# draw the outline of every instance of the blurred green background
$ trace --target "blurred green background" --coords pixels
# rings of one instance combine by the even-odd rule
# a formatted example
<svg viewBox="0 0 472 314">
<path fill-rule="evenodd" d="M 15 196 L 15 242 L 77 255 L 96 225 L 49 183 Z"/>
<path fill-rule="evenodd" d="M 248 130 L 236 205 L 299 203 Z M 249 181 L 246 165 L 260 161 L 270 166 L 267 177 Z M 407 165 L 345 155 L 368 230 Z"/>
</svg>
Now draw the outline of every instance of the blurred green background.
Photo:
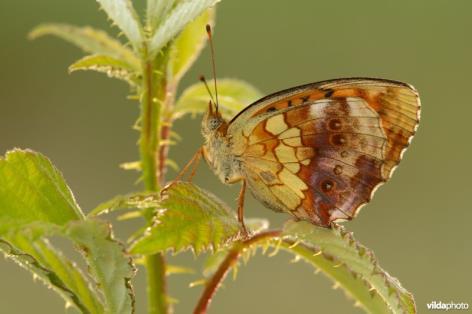
<svg viewBox="0 0 472 314">
<path fill-rule="evenodd" d="M 443 1 L 318 1 L 308 0 L 274 1 L 224 0 L 218 7 L 215 40 L 218 76 L 245 79 L 267 93 L 305 83 L 338 77 L 357 76 L 381 77 L 409 82 L 419 89 L 423 106 L 419 131 L 399 168 L 389 183 L 382 187 L 373 200 L 347 228 L 365 245 L 373 249 L 383 267 L 415 295 L 419 313 L 426 312 L 426 303 L 434 301 L 471 303 L 472 256 L 471 235 L 472 206 L 470 200 L 472 160 L 471 133 L 472 103 L 470 99 L 472 64 L 472 2 L 467 0 Z M 38 23 L 52 21 L 108 28 L 104 15 L 93 0 L 0 0 L 0 153 L 15 147 L 35 149 L 50 157 L 65 176 L 83 209 L 89 210 L 100 202 L 117 194 L 139 189 L 134 184 L 138 174 L 120 170 L 117 164 L 137 159 L 137 132 L 130 129 L 138 114 L 138 103 L 125 99 L 129 92 L 125 84 L 94 73 L 67 74 L 66 67 L 82 55 L 77 49 L 55 38 L 48 38 L 32 42 L 26 39 L 27 32 Z M 282 253 L 272 258 L 258 256 L 241 268 L 236 282 L 228 278 L 212 304 L 209 313 L 361 313 L 322 275 L 313 275 L 313 269 L 302 262 L 292 266 L 289 256 Z M 64 302 L 40 283 L 33 283 L 32 275 L 0 257 L 0 313 L 64 313 Z M 171 156 L 181 165 L 187 161 L 200 144 L 199 119 L 186 118 L 175 125 L 184 140 L 181 145 L 173 148 Z M 170 294 L 181 301 L 175 307 L 177 313 L 190 313 L 202 288 L 188 288 L 188 283 L 199 278 L 196 274 L 170 277 Z M 223 186 L 202 164 L 196 181 L 234 205 L 239 186 Z M 288 216 L 272 213 L 249 197 L 246 216 L 267 217 L 273 226 L 280 226 Z M 182 83 L 182 88 L 196 82 L 199 74 L 211 76 L 208 49 L 202 56 Z M 170 258 L 172 263 L 200 267 L 202 260 L 189 253 Z M 138 298 L 138 313 L 144 313 L 144 276 L 141 270 L 135 282 Z M 119 224 L 118 235 L 126 235 L 137 224 Z M 143 8 L 143 1 L 135 1 L 137 7 Z"/>
</svg>

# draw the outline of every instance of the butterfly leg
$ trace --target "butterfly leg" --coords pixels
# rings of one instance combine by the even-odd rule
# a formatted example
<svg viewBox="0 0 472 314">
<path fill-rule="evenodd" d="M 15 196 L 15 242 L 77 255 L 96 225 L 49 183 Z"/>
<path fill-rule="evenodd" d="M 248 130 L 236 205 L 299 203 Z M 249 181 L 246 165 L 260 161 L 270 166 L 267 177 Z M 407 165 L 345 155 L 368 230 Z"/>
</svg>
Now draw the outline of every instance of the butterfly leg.
<svg viewBox="0 0 472 314">
<path fill-rule="evenodd" d="M 241 223 L 242 227 L 243 237 L 247 239 L 249 235 L 246 227 L 244 221 L 244 203 L 246 187 L 246 180 L 242 180 L 242 185 L 239 196 L 238 201 L 238 221 Z"/>
<path fill-rule="evenodd" d="M 174 179 L 170 183 L 166 185 L 163 190 L 165 190 L 169 188 L 176 182 L 182 179 L 183 176 L 187 173 L 191 166 L 193 166 L 190 175 L 187 182 L 191 182 L 192 179 L 195 174 L 198 165 L 200 160 L 203 155 L 203 149 L 199 148 L 192 158 L 190 160 L 182 169 Z"/>
<path fill-rule="evenodd" d="M 190 160 L 182 169 L 173 181 L 173 182 L 181 180 L 183 176 L 187 173 L 190 168 L 192 167 L 188 180 L 190 182 L 195 174 L 198 165 L 202 157 L 203 153 L 203 149 L 199 148 L 192 158 Z"/>
<path fill-rule="evenodd" d="M 193 162 L 193 166 L 189 176 L 188 181 L 191 182 L 195 174 L 199 164 L 203 155 L 203 150 L 201 147 L 197 152 L 195 156 L 193 157 L 194 161 Z"/>
</svg>

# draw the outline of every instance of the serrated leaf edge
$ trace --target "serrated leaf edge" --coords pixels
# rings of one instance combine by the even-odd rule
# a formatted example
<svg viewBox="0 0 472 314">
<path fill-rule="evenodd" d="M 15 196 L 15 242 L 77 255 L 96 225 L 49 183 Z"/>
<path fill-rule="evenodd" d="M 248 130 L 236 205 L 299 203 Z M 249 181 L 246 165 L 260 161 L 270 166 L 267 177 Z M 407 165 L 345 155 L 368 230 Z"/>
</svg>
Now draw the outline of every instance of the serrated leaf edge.
<svg viewBox="0 0 472 314">
<path fill-rule="evenodd" d="M 294 241 L 298 241 L 306 247 L 315 251 L 320 252 L 325 259 L 335 262 L 340 266 L 344 267 L 363 281 L 366 287 L 370 289 L 371 295 L 377 295 L 382 298 L 383 302 L 388 306 L 393 313 L 416 313 L 416 307 L 414 299 L 410 292 L 409 292 L 400 285 L 398 280 L 390 275 L 380 267 L 373 251 L 364 246 L 354 239 L 353 233 L 345 230 L 343 226 L 339 225 L 333 225 L 333 230 L 344 242 L 344 244 L 354 249 L 357 253 L 358 257 L 372 266 L 371 277 L 380 276 L 385 287 L 387 293 L 384 292 L 382 288 L 372 283 L 373 279 L 351 269 L 346 263 L 332 255 L 327 253 L 316 247 L 312 247 L 310 244 L 300 240 L 285 236 L 282 241 L 286 244 L 294 245 Z M 407 304 L 403 302 L 403 300 L 398 291 L 399 290 L 412 302 L 413 312 L 410 312 Z M 285 249 L 289 251 L 291 249 L 286 246 Z M 397 283 L 397 287 L 394 287 L 393 283 Z M 395 302 L 392 303 L 392 295 Z"/>
</svg>

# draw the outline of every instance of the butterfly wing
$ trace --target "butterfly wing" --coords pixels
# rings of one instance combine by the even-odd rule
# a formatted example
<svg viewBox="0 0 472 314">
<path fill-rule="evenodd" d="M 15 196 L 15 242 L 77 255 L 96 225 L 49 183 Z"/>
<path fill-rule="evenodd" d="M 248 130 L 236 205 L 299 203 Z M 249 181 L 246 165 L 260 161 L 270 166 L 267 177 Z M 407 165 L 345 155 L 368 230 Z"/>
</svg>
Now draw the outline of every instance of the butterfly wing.
<svg viewBox="0 0 472 314">
<path fill-rule="evenodd" d="M 240 161 L 250 189 L 255 197 L 274 210 L 289 212 L 299 218 L 309 220 L 316 224 L 326 226 L 337 219 L 352 219 L 362 205 L 370 200 L 374 190 L 389 178 L 416 130 L 419 120 L 420 102 L 416 89 L 403 83 L 393 81 L 361 78 L 353 78 L 328 81 L 301 86 L 270 95 L 247 107 L 230 122 L 227 133 L 232 139 L 233 153 Z"/>
</svg>

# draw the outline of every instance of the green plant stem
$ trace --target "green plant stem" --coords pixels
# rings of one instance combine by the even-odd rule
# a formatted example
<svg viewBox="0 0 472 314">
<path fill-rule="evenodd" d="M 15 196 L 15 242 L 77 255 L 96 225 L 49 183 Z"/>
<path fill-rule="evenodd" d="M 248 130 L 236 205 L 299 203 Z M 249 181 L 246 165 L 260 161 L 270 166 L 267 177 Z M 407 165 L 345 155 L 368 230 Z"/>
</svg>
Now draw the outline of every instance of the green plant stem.
<svg viewBox="0 0 472 314">
<path fill-rule="evenodd" d="M 155 86 L 155 76 L 153 72 L 153 66 L 151 62 L 147 62 L 144 66 L 143 85 L 144 83 L 143 93 L 141 97 L 141 129 L 140 148 L 143 177 L 144 184 L 147 190 L 152 191 L 158 191 L 157 168 L 157 161 L 156 157 L 159 141 L 158 137 L 159 125 L 159 104 L 157 100 L 157 89 Z"/>
<path fill-rule="evenodd" d="M 162 254 L 158 253 L 158 254 L 149 255 L 145 257 L 145 265 L 147 273 L 147 286 L 148 308 L 148 314 L 163 314 L 167 313 L 166 295 L 165 286 L 165 259 Z"/>
<path fill-rule="evenodd" d="M 158 192 L 160 188 L 158 173 L 158 159 L 160 124 L 160 105 L 165 97 L 165 93 L 161 93 L 162 87 L 166 82 L 162 79 L 158 81 L 153 63 L 149 61 L 143 65 L 143 86 L 141 100 L 141 126 L 140 149 L 142 172 L 143 180 L 147 191 Z M 145 265 L 147 273 L 147 287 L 148 309 L 148 314 L 163 314 L 167 313 L 165 271 L 165 260 L 163 254 L 156 254 L 145 256 Z M 149 225 L 152 223 L 152 213 L 150 210 L 146 216 Z M 146 61 L 147 59 L 147 52 L 144 55 Z"/>
<path fill-rule="evenodd" d="M 214 295 L 231 268 L 236 264 L 243 250 L 258 242 L 267 240 L 269 238 L 276 238 L 280 236 L 281 232 L 282 231 L 277 230 L 273 231 L 269 231 L 260 233 L 244 241 L 235 243 L 232 249 L 228 253 L 225 258 L 216 271 L 207 283 L 204 290 L 194 311 L 194 314 L 206 314 L 209 305 Z"/>
</svg>

